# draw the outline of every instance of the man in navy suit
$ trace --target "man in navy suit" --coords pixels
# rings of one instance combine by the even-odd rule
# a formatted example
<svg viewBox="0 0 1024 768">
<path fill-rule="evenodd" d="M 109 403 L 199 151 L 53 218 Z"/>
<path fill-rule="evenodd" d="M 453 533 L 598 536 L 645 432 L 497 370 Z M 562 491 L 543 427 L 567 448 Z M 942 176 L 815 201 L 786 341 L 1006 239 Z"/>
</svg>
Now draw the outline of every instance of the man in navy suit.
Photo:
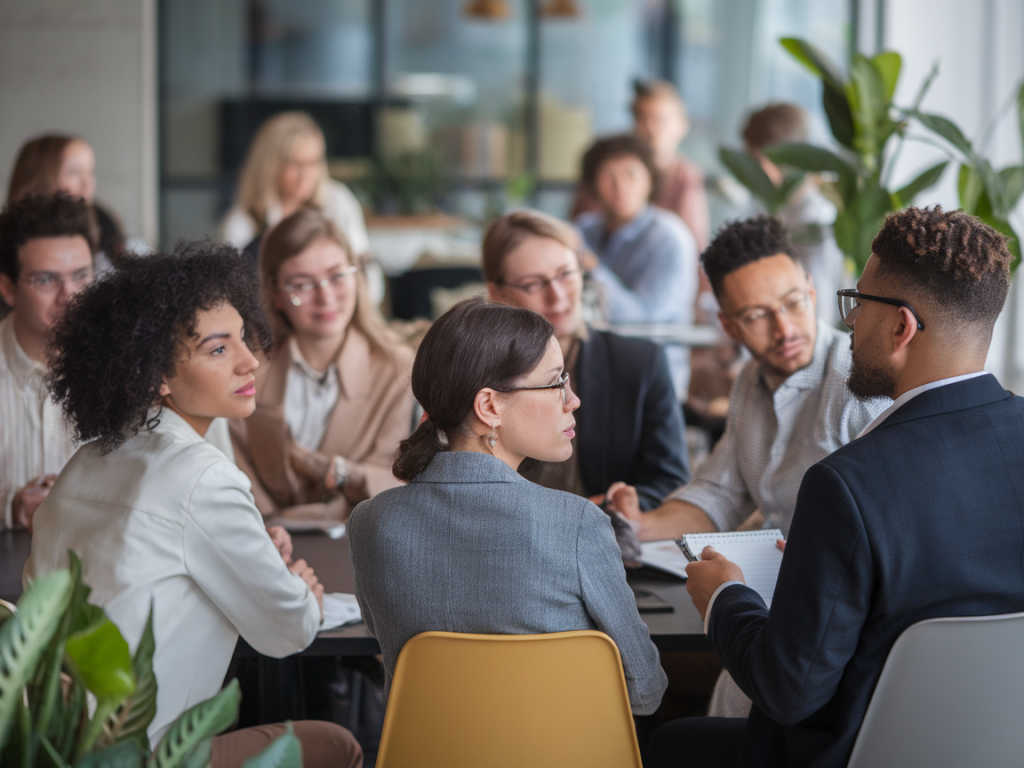
<svg viewBox="0 0 1024 768">
<path fill-rule="evenodd" d="M 902 631 L 915 622 L 939 616 L 988 615 L 1024 611 L 1024 400 L 1009 393 L 983 369 L 994 324 L 1008 292 L 1011 258 L 1003 235 L 963 212 L 907 209 L 890 216 L 873 243 L 873 253 L 855 291 L 840 291 L 841 312 L 852 333 L 853 366 L 848 386 L 858 397 L 890 396 L 896 401 L 853 441 L 809 469 L 802 483 L 771 610 L 744 583 L 741 569 L 709 548 L 688 569 L 688 589 L 704 619 L 708 639 L 739 686 L 754 700 L 748 720 L 697 719 L 667 724 L 653 736 L 644 765 L 742 765 L 845 766 L 889 649 Z"/>
</svg>

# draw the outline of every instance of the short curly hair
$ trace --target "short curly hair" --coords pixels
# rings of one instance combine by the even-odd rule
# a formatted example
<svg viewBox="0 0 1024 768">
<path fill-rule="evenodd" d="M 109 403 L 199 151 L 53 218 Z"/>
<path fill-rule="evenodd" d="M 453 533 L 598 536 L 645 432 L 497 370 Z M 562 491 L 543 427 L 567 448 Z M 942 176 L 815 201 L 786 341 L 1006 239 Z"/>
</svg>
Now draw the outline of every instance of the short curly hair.
<svg viewBox="0 0 1024 768">
<path fill-rule="evenodd" d="M 794 262 L 799 264 L 795 251 L 787 236 L 783 224 L 776 218 L 765 215 L 760 215 L 749 219 L 727 222 L 718 232 L 700 258 L 716 296 L 721 298 L 724 279 L 727 275 L 749 264 L 764 258 L 780 254 L 787 254 Z"/>
<path fill-rule="evenodd" d="M 872 244 L 872 251 L 878 259 L 877 275 L 888 282 L 897 283 L 902 289 L 918 295 L 934 305 L 933 311 L 955 325 L 982 325 L 990 329 L 1003 307 L 1009 288 L 1012 255 L 1007 246 L 1008 238 L 979 219 L 960 211 L 947 212 L 937 205 L 932 208 L 909 208 L 889 215 Z"/>
<path fill-rule="evenodd" d="M 12 282 L 17 282 L 20 272 L 19 249 L 29 241 L 40 238 L 59 237 L 80 235 L 86 240 L 92 253 L 96 253 L 98 238 L 98 227 L 92 207 L 82 199 L 63 193 L 49 194 L 35 194 L 22 197 L 7 206 L 0 215 L 0 273 L 8 276 Z"/>
<path fill-rule="evenodd" d="M 207 240 L 180 244 L 174 252 L 129 260 L 73 297 L 51 337 L 49 383 L 54 401 L 60 404 L 79 442 L 98 440 L 103 452 L 110 452 L 141 429 L 156 426 L 159 415 L 151 419 L 150 410 L 160 404 L 159 390 L 165 378 L 172 378 L 187 348 L 184 340 L 194 336 L 199 313 L 228 302 L 243 318 L 246 342 L 251 349 L 268 353 L 273 339 L 260 302 L 258 281 L 247 262 L 232 247 Z"/>
<path fill-rule="evenodd" d="M 581 165 L 581 179 L 587 190 L 596 197 L 598 196 L 596 185 L 598 175 L 603 165 L 610 160 L 622 157 L 633 156 L 640 160 L 647 169 L 651 180 L 651 199 L 656 195 L 660 184 L 660 174 L 655 164 L 653 150 L 645 140 L 634 134 L 626 133 L 611 136 L 597 140 L 584 154 Z"/>
</svg>

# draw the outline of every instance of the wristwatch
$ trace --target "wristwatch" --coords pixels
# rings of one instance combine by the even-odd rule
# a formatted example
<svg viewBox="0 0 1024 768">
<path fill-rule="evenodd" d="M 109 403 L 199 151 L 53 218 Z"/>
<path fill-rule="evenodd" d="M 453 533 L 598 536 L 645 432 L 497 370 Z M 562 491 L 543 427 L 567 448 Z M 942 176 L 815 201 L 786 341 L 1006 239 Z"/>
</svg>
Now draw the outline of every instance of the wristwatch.
<svg viewBox="0 0 1024 768">
<path fill-rule="evenodd" d="M 343 457 L 339 456 L 334 456 L 329 470 L 325 479 L 325 485 L 328 490 L 339 490 L 347 480 L 350 473 L 348 466 Z"/>
</svg>

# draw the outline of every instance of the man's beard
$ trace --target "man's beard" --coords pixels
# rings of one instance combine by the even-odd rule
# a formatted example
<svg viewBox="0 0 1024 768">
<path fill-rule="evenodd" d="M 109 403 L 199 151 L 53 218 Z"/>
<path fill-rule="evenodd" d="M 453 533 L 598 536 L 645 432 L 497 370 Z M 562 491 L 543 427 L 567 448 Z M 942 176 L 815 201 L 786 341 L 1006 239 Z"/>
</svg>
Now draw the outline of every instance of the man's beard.
<svg viewBox="0 0 1024 768">
<path fill-rule="evenodd" d="M 847 384 L 851 393 L 860 400 L 868 400 L 876 398 L 891 398 L 896 388 L 896 378 L 892 369 L 879 365 L 873 365 L 870 361 L 870 357 L 881 357 L 881 342 L 876 338 L 865 341 L 853 355 L 853 360 Z"/>
</svg>

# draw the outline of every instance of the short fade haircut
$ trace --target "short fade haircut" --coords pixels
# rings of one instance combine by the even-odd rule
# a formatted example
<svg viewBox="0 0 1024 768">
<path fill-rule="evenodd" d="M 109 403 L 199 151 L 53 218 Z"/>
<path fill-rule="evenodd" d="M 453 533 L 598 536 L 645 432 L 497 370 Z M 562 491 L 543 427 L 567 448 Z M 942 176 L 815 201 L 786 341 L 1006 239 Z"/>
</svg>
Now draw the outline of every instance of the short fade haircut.
<svg viewBox="0 0 1024 768">
<path fill-rule="evenodd" d="M 776 218 L 764 215 L 747 219 L 729 222 L 720 229 L 701 257 L 702 264 L 717 298 L 721 298 L 725 276 L 760 259 L 784 253 L 799 265 L 794 249 L 787 236 L 783 224 Z"/>
<path fill-rule="evenodd" d="M 945 212 L 939 205 L 932 208 L 911 207 L 888 216 L 882 228 L 872 243 L 872 251 L 878 260 L 878 276 L 934 304 L 933 311 L 955 327 L 978 326 L 989 332 L 1002 309 L 1009 289 L 1010 267 L 1013 257 L 1007 246 L 1008 238 L 980 220 L 961 211 Z"/>
<path fill-rule="evenodd" d="M 95 256 L 98 239 L 98 227 L 92 207 L 82 199 L 62 193 L 49 195 L 30 195 L 22 197 L 6 207 L 0 215 L 0 273 L 8 276 L 12 282 L 17 282 L 20 272 L 19 249 L 30 241 L 41 238 L 82 236 L 86 240 L 91 252 Z"/>
<path fill-rule="evenodd" d="M 645 140 L 631 133 L 626 133 L 599 139 L 587 150 L 582 159 L 581 178 L 588 191 L 595 197 L 599 197 L 596 187 L 596 179 L 604 164 L 613 159 L 632 156 L 640 160 L 646 168 L 651 178 L 651 198 L 655 195 L 660 182 L 660 176 L 654 161 L 653 150 Z"/>
</svg>

